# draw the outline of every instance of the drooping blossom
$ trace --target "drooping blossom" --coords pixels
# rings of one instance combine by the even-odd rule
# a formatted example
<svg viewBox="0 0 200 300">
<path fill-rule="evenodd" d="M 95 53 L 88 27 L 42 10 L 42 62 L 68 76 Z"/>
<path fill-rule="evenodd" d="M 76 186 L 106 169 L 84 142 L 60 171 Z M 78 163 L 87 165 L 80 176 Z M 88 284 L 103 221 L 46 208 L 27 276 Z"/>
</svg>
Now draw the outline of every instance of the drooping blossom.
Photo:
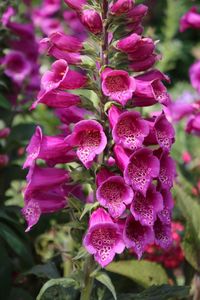
<svg viewBox="0 0 200 300">
<path fill-rule="evenodd" d="M 87 168 L 91 167 L 92 164 L 96 156 L 97 155 L 101 154 L 105 148 L 107 143 L 107 139 L 102 127 L 97 121 L 93 120 L 85 120 L 78 122 L 74 127 L 73 133 L 66 138 L 66 142 L 71 146 L 73 147 L 77 147 L 77 155 L 80 160 L 84 165 Z"/>
<path fill-rule="evenodd" d="M 160 246 L 160 247 L 164 249 L 168 249 L 170 246 L 172 242 L 172 237 L 171 226 L 171 222 L 170 224 L 166 224 L 166 223 L 161 221 L 159 216 L 154 224 L 155 242 L 155 244 Z"/>
<path fill-rule="evenodd" d="M 174 129 L 172 125 L 167 119 L 164 113 L 161 114 L 161 115 L 156 118 L 154 125 L 155 134 L 157 142 L 162 149 L 165 150 L 169 151 L 171 148 L 172 144 L 174 141 L 175 133 Z"/>
<path fill-rule="evenodd" d="M 131 10 L 134 4 L 134 1 L 132 0 L 118 0 L 112 4 L 110 8 L 111 15 L 112 14 L 117 16 L 121 16 L 119 15 L 126 13 Z"/>
<path fill-rule="evenodd" d="M 121 70 L 113 70 L 109 68 L 107 68 L 102 72 L 101 76 L 102 80 L 102 90 L 105 96 L 107 96 L 123 105 L 124 106 L 127 102 L 127 101 L 131 99 L 136 87 L 135 84 L 135 80 L 129 76 L 128 72 Z"/>
<path fill-rule="evenodd" d="M 184 14 L 180 20 L 180 31 L 183 32 L 189 28 L 191 28 L 200 29 L 200 13 L 198 13 L 197 7 L 192 7 L 188 12 Z"/>
<path fill-rule="evenodd" d="M 113 138 L 116 144 L 120 144 L 125 148 L 127 148 L 131 150 L 135 150 L 141 147 L 142 144 L 144 140 L 144 137 L 148 135 L 149 131 L 149 127 L 147 122 L 144 120 L 142 120 L 140 113 L 139 113 L 135 111 L 129 111 L 131 112 L 126 111 L 121 114 L 116 121 L 116 123 L 112 131 Z"/>
<path fill-rule="evenodd" d="M 136 221 L 132 215 L 131 215 L 127 217 L 126 222 L 124 228 L 123 236 L 124 242 L 127 248 L 132 248 L 135 252 L 136 253 L 138 258 L 140 259 L 147 245 L 153 242 L 154 240 L 154 233 L 152 227 L 148 226 L 144 226 L 138 221 Z"/>
<path fill-rule="evenodd" d="M 36 130 L 30 141 L 30 142 L 26 150 L 28 154 L 26 160 L 24 164 L 23 168 L 31 167 L 37 159 L 41 159 L 45 161 L 48 165 L 53 166 L 56 164 L 61 163 L 65 163 L 69 162 L 74 161 L 76 156 L 75 153 L 65 140 L 65 138 L 61 136 L 47 136 L 43 135 L 42 130 L 38 125 L 36 129 Z"/>
<path fill-rule="evenodd" d="M 195 136 L 200 136 L 200 113 L 197 114 L 192 116 L 191 116 L 188 121 L 186 127 L 186 132 L 192 134 L 197 135 Z"/>
<path fill-rule="evenodd" d="M 100 208 L 93 212 L 90 218 L 88 230 L 84 238 L 83 243 L 85 247 L 89 253 L 94 255 L 95 260 L 103 267 L 109 264 L 113 259 L 116 253 L 122 253 L 125 247 L 123 241 L 121 232 L 117 224 L 113 222 L 109 214 L 108 214 L 104 209 Z"/>
<path fill-rule="evenodd" d="M 101 182 L 100 181 L 96 194 L 97 199 L 102 206 L 109 209 L 108 210 L 109 214 L 114 218 L 117 218 L 121 216 L 125 210 L 127 205 L 131 203 L 133 198 L 134 194 L 132 190 L 129 186 L 125 184 L 123 177 L 116 175 L 112 174 L 109 176 L 105 176 L 108 177 Z M 98 173 L 97 176 L 98 178 Z"/>
<path fill-rule="evenodd" d="M 130 156 L 129 161 L 124 171 L 124 178 L 126 183 L 132 186 L 133 190 L 141 192 L 145 197 L 147 190 L 151 183 L 152 179 L 158 177 L 160 169 L 160 163 L 157 157 L 153 155 L 153 154 L 152 150 L 145 148 L 143 148 L 136 151 Z"/>
<path fill-rule="evenodd" d="M 103 26 L 101 17 L 98 12 L 92 9 L 86 9 L 81 12 L 81 20 L 84 26 L 91 32 L 96 35 L 96 34 L 100 34 L 102 32 Z"/>
<path fill-rule="evenodd" d="M 146 196 L 144 196 L 138 192 L 136 193 L 134 198 L 132 202 L 130 210 L 136 221 L 138 221 L 143 225 L 149 226 L 153 226 L 154 223 L 157 217 L 157 214 L 162 211 L 163 207 L 163 200 L 162 196 L 158 191 L 157 193 L 155 186 L 151 184 L 147 191 Z"/>
</svg>

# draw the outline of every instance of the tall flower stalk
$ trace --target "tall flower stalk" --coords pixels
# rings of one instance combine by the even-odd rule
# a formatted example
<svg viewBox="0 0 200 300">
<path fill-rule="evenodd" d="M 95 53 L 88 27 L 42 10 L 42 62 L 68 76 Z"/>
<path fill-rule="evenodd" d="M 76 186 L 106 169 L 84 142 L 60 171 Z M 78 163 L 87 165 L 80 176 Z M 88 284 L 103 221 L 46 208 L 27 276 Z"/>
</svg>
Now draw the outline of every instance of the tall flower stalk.
<svg viewBox="0 0 200 300">
<path fill-rule="evenodd" d="M 60 210 L 68 206 L 68 200 L 72 196 L 84 202 L 94 202 L 89 215 L 89 223 L 83 238 L 83 244 L 88 253 L 94 256 L 94 259 L 102 268 L 112 262 L 116 254 L 121 254 L 127 247 L 140 259 L 147 246 L 153 242 L 165 249 L 171 245 L 171 212 L 173 205 L 171 190 L 176 173 L 174 160 L 170 157 L 170 150 L 174 140 L 174 129 L 167 119 L 163 111 L 149 114 L 147 108 L 145 116 L 141 112 L 141 108 L 155 105 L 168 106 L 171 100 L 163 81 L 169 82 L 169 77 L 152 67 L 160 57 L 155 51 L 155 42 L 150 38 L 144 37 L 141 23 L 148 10 L 143 4 L 137 5 L 132 0 L 102 1 L 91 1 L 81 0 L 77 1 L 65 0 L 66 4 L 74 10 L 89 33 L 88 43 L 83 43 L 76 38 L 56 32 L 41 41 L 41 46 L 50 55 L 57 59 L 43 76 L 41 82 L 41 90 L 31 109 L 35 109 L 41 102 L 53 108 L 62 123 L 62 133 L 55 137 L 45 136 L 38 126 L 27 148 L 28 156 L 24 166 L 29 168 L 27 179 L 28 183 L 24 191 L 25 203 L 23 213 L 28 223 L 28 230 L 38 222 L 41 214 Z M 84 279 L 81 300 L 90 299 L 93 281 L 90 275 L 93 269 L 92 257 L 87 257 L 84 266 Z M 48 167 L 38 167 L 37 159 L 42 159 Z M 95 101 L 90 96 L 85 100 L 89 90 L 95 97 Z M 88 184 L 92 193 L 86 195 L 85 191 Z M 77 195 L 77 189 L 82 192 Z M 77 175 L 77 171 L 84 176 Z M 59 168 L 62 163 L 63 169 Z"/>
</svg>

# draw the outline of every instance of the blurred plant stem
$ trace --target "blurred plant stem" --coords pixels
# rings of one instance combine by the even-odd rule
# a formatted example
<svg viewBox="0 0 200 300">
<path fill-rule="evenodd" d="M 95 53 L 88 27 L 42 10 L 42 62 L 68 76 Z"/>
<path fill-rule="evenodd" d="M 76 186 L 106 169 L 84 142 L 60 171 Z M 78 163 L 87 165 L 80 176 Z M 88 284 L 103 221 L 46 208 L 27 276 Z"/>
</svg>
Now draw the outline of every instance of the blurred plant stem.
<svg viewBox="0 0 200 300">
<path fill-rule="evenodd" d="M 93 256 L 90 256 L 86 258 L 84 265 L 84 286 L 81 293 L 81 297 L 80 300 L 88 300 L 92 299 L 90 298 L 92 290 L 94 278 L 91 276 L 90 276 L 91 274 L 94 270 L 94 261 L 92 257 Z"/>
</svg>

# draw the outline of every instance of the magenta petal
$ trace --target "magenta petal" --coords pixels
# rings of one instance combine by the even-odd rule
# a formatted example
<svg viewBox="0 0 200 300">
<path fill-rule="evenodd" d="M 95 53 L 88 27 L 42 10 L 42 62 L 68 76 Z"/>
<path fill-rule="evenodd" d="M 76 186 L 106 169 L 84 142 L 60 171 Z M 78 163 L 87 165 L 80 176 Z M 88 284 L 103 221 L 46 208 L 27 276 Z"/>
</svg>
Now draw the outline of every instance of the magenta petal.
<svg viewBox="0 0 200 300">
<path fill-rule="evenodd" d="M 26 150 L 28 154 L 25 162 L 23 166 L 23 168 L 26 168 L 32 166 L 35 160 L 37 159 L 40 152 L 41 145 L 42 141 L 42 131 L 40 127 L 38 126 L 37 125 L 34 135 L 32 137 Z"/>
<path fill-rule="evenodd" d="M 133 190 L 141 192 L 145 197 L 146 193 L 146 192 L 153 178 L 155 178 L 158 176 L 160 168 L 160 164 L 158 159 L 157 157 L 153 155 L 153 153 L 150 149 L 144 148 L 134 152 L 130 157 L 129 162 L 124 171 L 124 178 L 126 183 L 130 185 L 132 185 Z"/>
<path fill-rule="evenodd" d="M 148 122 L 145 122 L 147 121 L 141 119 L 141 117 L 139 113 L 134 111 L 128 111 L 123 113 L 119 116 L 117 121 L 113 129 L 112 133 L 114 141 L 118 144 L 120 144 L 125 148 L 127 148 L 131 150 L 135 150 L 138 148 L 140 148 L 144 140 L 145 139 L 143 138 L 149 134 L 149 129 Z"/>
<path fill-rule="evenodd" d="M 154 225 L 155 239 L 155 243 L 165 250 L 169 248 L 172 242 L 172 235 L 171 228 L 171 224 L 166 224 L 164 223 L 158 218 L 155 223 Z"/>
<path fill-rule="evenodd" d="M 114 151 L 116 163 L 118 167 L 121 171 L 125 171 L 124 170 L 128 164 L 129 162 L 129 158 L 130 154 L 125 150 L 124 149 L 121 145 L 115 145 L 114 147 Z"/>
<path fill-rule="evenodd" d="M 87 81 L 87 77 L 84 75 L 78 72 L 73 70 L 69 70 L 63 81 L 61 83 L 60 87 L 66 89 L 76 89 L 81 88 L 85 86 Z"/>
<path fill-rule="evenodd" d="M 174 129 L 172 125 L 166 118 L 164 113 L 163 113 L 159 116 L 158 116 L 156 120 L 154 125 L 156 138 L 158 143 L 163 150 L 165 150 L 169 151 L 171 148 L 171 146 L 174 141 L 175 133 Z"/>
<path fill-rule="evenodd" d="M 22 210 L 22 213 L 24 217 L 27 222 L 28 226 L 26 230 L 26 232 L 30 231 L 33 226 L 37 223 L 41 215 L 41 210 L 38 203 L 34 201 L 31 201 L 26 204 Z"/>
<path fill-rule="evenodd" d="M 176 165 L 174 160 L 170 157 L 168 155 L 166 152 L 164 152 L 161 157 L 160 162 L 160 168 L 159 181 L 163 189 L 170 189 L 173 185 L 174 180 L 176 176 Z"/>
<path fill-rule="evenodd" d="M 147 191 L 146 196 L 145 198 L 141 193 L 136 193 L 130 209 L 135 219 L 136 220 L 137 220 L 143 225 L 149 226 L 153 226 L 157 216 L 158 211 L 160 213 L 163 208 L 163 200 L 162 195 L 158 192 L 156 190 L 155 186 L 151 185 Z"/>
<path fill-rule="evenodd" d="M 123 238 L 126 246 L 128 248 L 133 248 L 137 255 L 139 259 L 140 259 L 147 245 L 152 243 L 154 239 L 154 234 L 152 228 L 148 226 L 143 226 L 130 215 L 130 216 L 127 217 L 123 234 Z"/>
<path fill-rule="evenodd" d="M 131 0 L 117 0 L 116 2 L 112 4 L 110 10 L 111 14 L 118 16 L 119 16 L 131 10 L 134 4 L 135 3 Z"/>
<path fill-rule="evenodd" d="M 113 218 L 117 218 L 121 216 L 125 210 L 127 204 L 130 204 L 133 198 L 133 192 L 131 188 L 125 184 L 124 179 L 120 176 L 114 176 L 110 177 L 101 184 L 98 188 L 96 194 L 97 199 L 101 205 L 108 209 L 108 210 L 110 214 Z"/>
</svg>

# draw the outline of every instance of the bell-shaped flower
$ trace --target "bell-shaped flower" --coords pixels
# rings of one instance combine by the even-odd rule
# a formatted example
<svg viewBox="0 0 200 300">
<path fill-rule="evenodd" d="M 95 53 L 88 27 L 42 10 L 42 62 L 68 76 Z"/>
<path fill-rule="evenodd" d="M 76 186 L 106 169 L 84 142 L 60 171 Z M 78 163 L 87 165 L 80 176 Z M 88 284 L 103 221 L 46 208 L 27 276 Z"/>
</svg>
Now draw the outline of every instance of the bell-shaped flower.
<svg viewBox="0 0 200 300">
<path fill-rule="evenodd" d="M 169 156 L 168 152 L 164 151 L 161 151 L 160 149 L 153 152 L 159 158 L 160 162 L 160 172 L 158 177 L 159 183 L 162 189 L 171 189 L 176 176 L 176 164 L 174 160 Z"/>
<path fill-rule="evenodd" d="M 42 91 L 49 92 L 53 90 L 58 88 L 67 89 L 75 89 L 83 87 L 86 83 L 87 80 L 85 76 L 78 72 L 73 70 L 70 70 L 68 64 L 65 60 L 61 59 L 54 62 L 51 67 L 51 70 L 46 72 L 42 77 L 41 80 L 41 87 Z"/>
<path fill-rule="evenodd" d="M 192 7 L 188 12 L 184 14 L 180 20 L 180 31 L 183 32 L 189 28 L 200 29 L 200 13 L 198 13 L 197 7 Z"/>
<path fill-rule="evenodd" d="M 112 134 L 115 143 L 120 144 L 125 148 L 127 148 L 131 150 L 135 150 L 141 147 L 145 137 L 149 134 L 149 129 L 148 122 L 142 119 L 140 113 L 139 113 L 135 111 L 127 111 L 125 112 L 124 112 L 119 116 L 115 126 L 113 127 Z"/>
<path fill-rule="evenodd" d="M 146 106 L 151 105 L 157 102 L 167 106 L 171 101 L 166 88 L 162 82 L 163 80 L 169 82 L 169 78 L 158 70 L 153 70 L 141 75 L 135 77 L 136 83 L 136 89 L 134 93 L 135 98 L 137 99 L 133 99 L 133 104 L 137 105 L 142 106 L 145 106 L 145 102 L 141 105 L 140 104 L 140 100 L 141 98 L 145 98 L 154 100 L 155 101 L 150 101 L 150 104 L 147 100 L 147 105 Z M 139 97 L 138 101 L 137 98 L 138 97 Z"/>
<path fill-rule="evenodd" d="M 200 113 L 199 113 L 195 115 L 190 117 L 187 123 L 186 128 L 186 132 L 192 134 L 197 135 L 195 136 L 200 136 Z"/>
<path fill-rule="evenodd" d="M 156 219 L 158 213 L 162 211 L 163 207 L 163 199 L 161 193 L 157 192 L 155 187 L 154 185 L 150 185 L 145 196 L 138 192 L 136 193 L 132 203 L 131 206 L 130 210 L 135 219 L 135 220 L 139 221 L 142 225 L 150 226 L 154 226 L 153 225 Z"/>
<path fill-rule="evenodd" d="M 133 190 L 127 185 L 126 184 L 123 178 L 123 177 L 115 175 L 116 174 L 112 174 L 110 175 L 104 176 L 103 180 L 100 182 L 96 193 L 96 197 L 99 202 L 103 207 L 107 208 L 109 213 L 113 218 L 117 218 L 121 216 L 125 210 L 127 205 L 131 203 L 134 195 Z M 98 173 L 97 176 L 98 178 Z"/>
<path fill-rule="evenodd" d="M 100 208 L 93 212 L 90 218 L 89 224 L 89 228 L 84 238 L 83 243 L 85 247 L 89 253 L 94 255 L 95 260 L 103 267 L 107 265 L 112 262 L 116 253 L 122 253 L 125 247 L 122 237 L 121 231 L 116 223 L 115 224 L 109 215 L 104 209 Z"/>
<path fill-rule="evenodd" d="M 195 89 L 200 93 L 200 60 L 198 61 L 193 64 L 192 65 L 189 70 L 190 80 L 193 87 Z"/>
<path fill-rule="evenodd" d="M 81 100 L 79 96 L 57 89 L 53 90 L 48 91 L 50 92 L 46 92 L 42 91 L 38 93 L 37 99 L 32 105 L 30 109 L 35 109 L 37 105 L 41 103 L 47 105 L 48 107 L 55 108 L 67 108 L 81 103 Z"/>
<path fill-rule="evenodd" d="M 103 29 L 103 26 L 101 17 L 98 12 L 93 9 L 86 9 L 81 12 L 81 20 L 84 26 L 91 32 L 96 35 L 101 33 Z"/>
<path fill-rule="evenodd" d="M 141 60 L 135 60 L 130 62 L 129 67 L 132 71 L 137 72 L 145 71 L 152 67 L 157 61 L 161 59 L 161 56 L 153 53 L 146 58 Z"/>
<path fill-rule="evenodd" d="M 173 141 L 174 143 L 175 137 L 175 133 L 174 129 L 172 125 L 167 119 L 164 113 L 164 111 L 161 115 L 156 118 L 154 125 L 154 129 L 157 142 L 162 149 L 168 151 L 170 151 Z"/>
<path fill-rule="evenodd" d="M 154 227 L 155 240 L 155 244 L 160 246 L 160 247 L 164 249 L 168 249 L 170 246 L 172 242 L 172 234 L 171 223 L 167 224 L 162 222 L 159 217 L 158 217 L 155 223 L 154 222 Z"/>
<path fill-rule="evenodd" d="M 129 158 L 129 162 L 126 167 L 124 171 L 124 178 L 126 183 L 132 186 L 133 190 L 136 191 L 141 192 L 145 197 L 148 188 L 154 178 L 158 177 L 160 169 L 160 164 L 159 159 L 155 156 L 153 154 L 152 150 L 146 148 L 142 148 L 134 152 Z"/>
<path fill-rule="evenodd" d="M 18 84 L 21 84 L 24 79 L 30 74 L 31 70 L 31 66 L 24 54 L 22 52 L 14 50 L 13 50 L 6 54 L 2 61 L 2 64 L 5 70 L 4 69 L 5 74 Z"/>
<path fill-rule="evenodd" d="M 138 257 L 138 259 L 140 259 L 147 245 L 152 243 L 154 239 L 154 233 L 152 227 L 148 226 L 144 226 L 138 221 L 136 221 L 132 215 L 129 215 L 126 220 L 123 235 L 124 242 L 127 248 L 131 248 L 134 250 Z"/>
<path fill-rule="evenodd" d="M 119 16 L 130 11 L 133 8 L 134 2 L 133 0 L 119 0 L 115 1 L 111 6 L 110 9 L 110 13 L 114 15 Z"/>
<path fill-rule="evenodd" d="M 41 159 L 47 162 L 48 165 L 53 166 L 56 164 L 61 163 L 66 163 L 75 160 L 76 156 L 75 152 L 72 149 L 66 142 L 64 137 L 60 136 L 47 136 L 43 135 L 42 130 L 38 125 L 36 129 L 36 130 L 30 141 L 28 146 L 26 150 L 28 154 L 28 155 L 23 167 L 26 168 L 31 166 L 37 159 Z"/>
<path fill-rule="evenodd" d="M 97 121 L 93 120 L 84 120 L 75 124 L 73 131 L 73 133 L 66 138 L 66 142 L 71 146 L 77 148 L 77 155 L 80 160 L 84 165 L 86 168 L 90 168 L 96 156 L 97 155 L 101 154 L 104 150 L 107 144 L 107 139 L 102 126 Z"/>
<path fill-rule="evenodd" d="M 107 68 L 102 72 L 101 76 L 102 80 L 102 88 L 103 94 L 118 102 L 123 106 L 126 105 L 127 101 L 131 99 L 136 87 L 135 84 L 135 80 L 129 76 L 128 72 L 121 70 L 113 70 L 109 68 Z"/>
<path fill-rule="evenodd" d="M 124 149 L 121 145 L 115 145 L 113 150 L 114 152 L 116 164 L 121 171 L 123 172 L 127 166 L 129 162 L 129 157 L 132 153 L 131 154 L 128 150 Z"/>
</svg>

